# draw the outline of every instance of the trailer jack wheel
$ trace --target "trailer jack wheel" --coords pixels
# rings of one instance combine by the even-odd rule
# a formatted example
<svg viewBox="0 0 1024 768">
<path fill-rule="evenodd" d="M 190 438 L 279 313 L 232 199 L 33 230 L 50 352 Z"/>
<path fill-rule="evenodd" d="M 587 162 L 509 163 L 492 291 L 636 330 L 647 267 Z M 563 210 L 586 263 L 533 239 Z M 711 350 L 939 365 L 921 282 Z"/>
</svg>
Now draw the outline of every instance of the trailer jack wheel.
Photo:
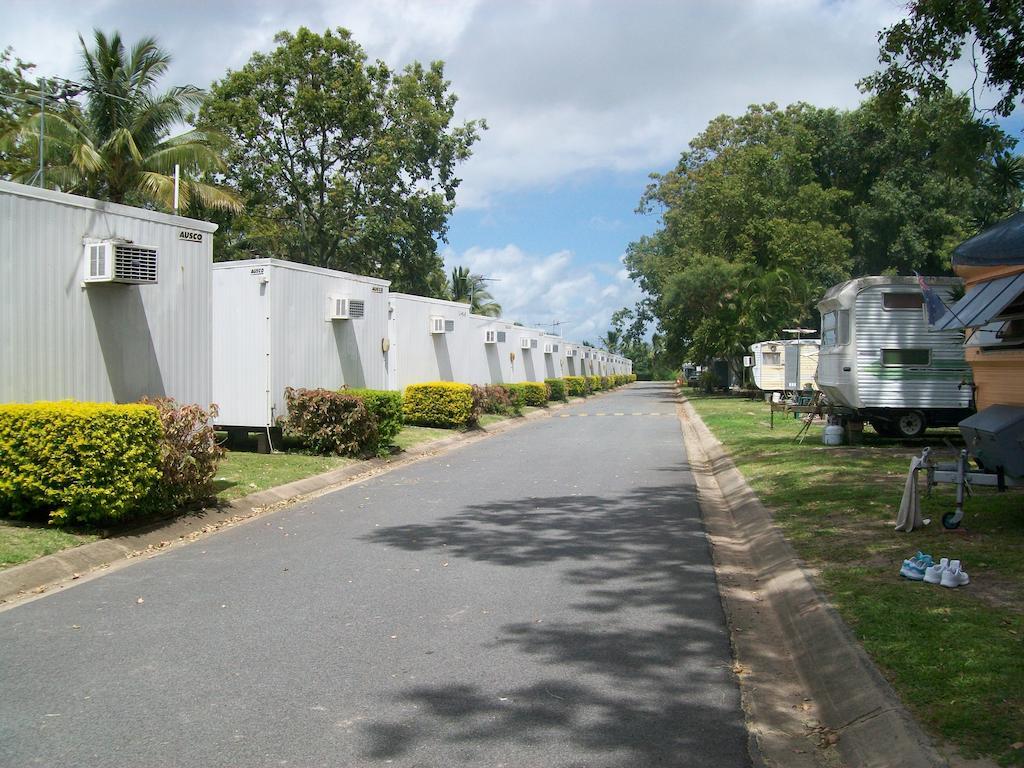
<svg viewBox="0 0 1024 768">
<path fill-rule="evenodd" d="M 963 512 L 950 512 L 942 515 L 942 523 L 944 528 L 951 530 L 958 528 L 963 517 Z"/>
</svg>

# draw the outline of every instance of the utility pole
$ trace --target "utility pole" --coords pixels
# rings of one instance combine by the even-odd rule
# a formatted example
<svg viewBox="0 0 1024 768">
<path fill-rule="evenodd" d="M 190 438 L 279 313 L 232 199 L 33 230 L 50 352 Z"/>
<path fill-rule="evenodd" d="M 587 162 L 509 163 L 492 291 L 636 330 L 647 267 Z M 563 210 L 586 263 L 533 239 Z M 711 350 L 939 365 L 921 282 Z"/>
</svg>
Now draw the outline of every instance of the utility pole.
<svg viewBox="0 0 1024 768">
<path fill-rule="evenodd" d="M 44 133 L 45 111 L 45 78 L 39 77 L 40 103 L 39 136 L 38 140 L 39 148 L 39 187 L 43 189 L 45 185 L 44 154 Z"/>
</svg>

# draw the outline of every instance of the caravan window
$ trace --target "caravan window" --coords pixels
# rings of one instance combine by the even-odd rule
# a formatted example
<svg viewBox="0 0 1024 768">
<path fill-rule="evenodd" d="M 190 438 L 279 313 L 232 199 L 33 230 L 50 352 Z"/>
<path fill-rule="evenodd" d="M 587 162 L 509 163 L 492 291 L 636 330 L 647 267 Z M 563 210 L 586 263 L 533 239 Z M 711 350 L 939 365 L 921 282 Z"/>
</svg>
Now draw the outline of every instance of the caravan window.
<svg viewBox="0 0 1024 768">
<path fill-rule="evenodd" d="M 904 348 L 906 349 L 882 349 L 882 362 L 883 366 L 926 366 L 930 365 L 931 350 L 926 348 L 918 349 Z"/>
<path fill-rule="evenodd" d="M 771 365 L 776 366 L 781 365 L 781 352 L 764 352 L 762 356 L 763 360 L 763 365 Z"/>
<path fill-rule="evenodd" d="M 821 345 L 825 347 L 835 346 L 837 343 L 837 311 L 831 311 L 822 315 L 821 334 Z"/>
<path fill-rule="evenodd" d="M 923 303 L 923 294 L 919 292 L 888 292 L 882 294 L 882 301 L 884 310 L 921 310 Z"/>
<path fill-rule="evenodd" d="M 822 315 L 821 338 L 821 347 L 828 347 L 848 344 L 850 340 L 850 311 L 845 309 L 826 313 Z"/>
</svg>

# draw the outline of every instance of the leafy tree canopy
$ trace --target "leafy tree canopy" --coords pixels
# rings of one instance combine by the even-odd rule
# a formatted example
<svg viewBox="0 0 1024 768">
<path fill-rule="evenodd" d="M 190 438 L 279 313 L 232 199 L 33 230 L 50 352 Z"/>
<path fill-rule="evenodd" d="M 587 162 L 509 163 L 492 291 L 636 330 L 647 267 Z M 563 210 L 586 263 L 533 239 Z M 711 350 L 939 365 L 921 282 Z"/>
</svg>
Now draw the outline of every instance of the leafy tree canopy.
<svg viewBox="0 0 1024 768">
<path fill-rule="evenodd" d="M 241 205 L 233 193 L 201 181 L 202 174 L 224 168 L 217 150 L 217 137 L 210 132 L 190 131 L 171 137 L 171 129 L 187 120 L 189 113 L 203 101 L 203 92 L 194 86 L 177 86 L 159 94 L 154 88 L 172 59 L 152 38 L 142 38 L 129 51 L 117 31 L 109 36 L 96 29 L 92 50 L 79 36 L 84 77 L 80 93 L 68 94 L 65 88 L 50 96 L 51 107 L 21 113 L 19 123 L 4 135 L 2 148 L 21 161 L 11 174 L 17 181 L 37 181 L 41 116 L 45 185 L 119 203 L 159 206 L 169 210 L 173 205 L 173 172 L 176 164 L 181 170 L 180 205 L 185 211 L 196 206 L 237 211 Z M 84 96 L 84 103 L 73 97 Z"/>
<path fill-rule="evenodd" d="M 654 318 L 665 335 L 665 352 L 676 362 L 739 357 L 751 342 L 779 336 L 785 327 L 817 323 L 813 306 L 827 288 L 850 277 L 885 272 L 937 274 L 947 272 L 951 250 L 988 218 L 997 217 L 1021 205 L 1020 168 L 1009 151 L 1014 143 L 997 128 L 975 120 L 967 100 L 945 92 L 892 113 L 872 99 L 851 113 L 796 104 L 782 110 L 773 104 L 752 106 L 740 117 L 720 116 L 692 141 L 671 173 L 655 176 L 641 202 L 641 210 L 661 212 L 662 228 L 630 245 L 626 265 L 648 296 L 624 327 L 628 339 L 641 340 L 648 316 Z"/>
<path fill-rule="evenodd" d="M 912 94 L 929 98 L 946 90 L 951 65 L 969 54 L 977 77 L 985 87 L 999 94 L 1000 98 L 992 110 L 997 115 L 1006 116 L 1012 113 L 1024 92 L 1024 15 L 1020 0 L 910 0 L 908 17 L 879 33 L 880 50 L 879 59 L 884 68 L 862 81 L 862 86 L 876 91 L 887 100 L 902 103 Z"/>
<path fill-rule="evenodd" d="M 369 64 L 362 48 L 345 28 L 318 34 L 301 27 L 296 33 L 282 32 L 275 37 L 278 47 L 268 54 L 254 53 L 246 65 L 212 86 L 212 98 L 200 109 L 200 125 L 215 128 L 231 138 L 228 182 L 246 202 L 246 212 L 224 222 L 224 244 L 227 257 L 260 254 L 390 279 L 396 290 L 438 295 L 445 292 L 444 266 L 437 252 L 437 239 L 444 239 L 459 180 L 454 174 L 458 163 L 467 159 L 484 123 L 473 121 L 453 126 L 456 96 L 450 92 L 441 61 L 427 67 L 415 62 L 396 73 L 380 60 Z"/>
</svg>

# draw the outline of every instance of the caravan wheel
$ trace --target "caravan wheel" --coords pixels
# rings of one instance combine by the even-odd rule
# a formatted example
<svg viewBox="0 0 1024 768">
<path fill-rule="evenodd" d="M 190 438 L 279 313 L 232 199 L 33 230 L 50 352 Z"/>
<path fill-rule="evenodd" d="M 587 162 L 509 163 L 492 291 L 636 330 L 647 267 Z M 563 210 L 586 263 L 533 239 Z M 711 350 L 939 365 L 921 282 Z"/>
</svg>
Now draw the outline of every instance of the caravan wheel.
<svg viewBox="0 0 1024 768">
<path fill-rule="evenodd" d="M 927 425 L 924 414 L 921 411 L 913 410 L 901 412 L 895 422 L 895 427 L 897 435 L 904 438 L 916 438 L 920 437 L 925 433 Z"/>
</svg>

